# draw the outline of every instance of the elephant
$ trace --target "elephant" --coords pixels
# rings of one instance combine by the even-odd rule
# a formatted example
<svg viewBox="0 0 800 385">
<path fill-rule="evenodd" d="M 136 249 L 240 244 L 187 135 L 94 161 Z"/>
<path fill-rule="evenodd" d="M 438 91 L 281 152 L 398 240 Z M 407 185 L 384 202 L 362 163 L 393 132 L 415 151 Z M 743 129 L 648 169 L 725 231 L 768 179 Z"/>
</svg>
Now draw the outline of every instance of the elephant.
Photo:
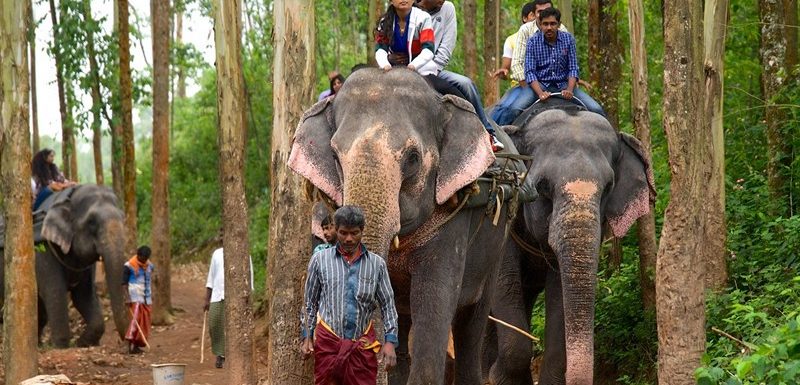
<svg viewBox="0 0 800 385">
<path fill-rule="evenodd" d="M 79 346 L 98 345 L 105 330 L 104 320 L 95 285 L 96 262 L 102 257 L 115 326 L 121 339 L 129 323 L 122 285 L 123 265 L 126 260 L 125 247 L 126 235 L 124 224 L 124 214 L 117 205 L 117 198 L 109 187 L 86 184 L 76 186 L 50 196 L 41 207 L 48 207 L 41 229 L 41 237 L 37 237 L 35 270 L 38 290 L 39 312 L 39 336 L 46 324 L 50 326 L 52 345 L 57 348 L 69 348 L 71 336 L 67 294 L 69 292 L 73 304 L 84 319 L 86 327 L 75 343 Z M 4 264 L 0 264 L 0 299 L 4 298 Z M 4 251 L 0 242 L 0 255 Z"/>
<path fill-rule="evenodd" d="M 521 154 L 531 156 L 527 178 L 536 188 L 539 198 L 533 202 L 522 205 L 512 232 L 519 242 L 508 242 L 499 271 L 492 315 L 528 331 L 532 306 L 541 290 L 545 290 L 545 350 L 538 384 L 592 384 L 594 360 L 594 307 L 597 282 L 598 256 L 604 229 L 608 229 L 617 237 L 624 235 L 636 219 L 649 212 L 655 193 L 650 162 L 639 141 L 630 135 L 616 132 L 604 117 L 557 99 L 536 107 L 542 112 L 522 120 L 520 126 L 503 126 Z M 531 384 L 531 341 L 507 328 L 498 327 L 486 334 L 496 333 L 498 345 L 492 350 L 497 358 L 488 373 L 491 384 Z"/>
<path fill-rule="evenodd" d="M 369 68 L 354 73 L 335 96 L 319 102 L 305 113 L 295 134 L 288 165 L 338 204 L 358 205 L 364 210 L 366 222 L 363 239 L 368 248 L 386 259 L 399 315 L 398 365 L 389 375 L 390 384 L 443 384 L 449 330 L 452 326 L 456 360 L 455 375 L 457 384 L 471 385 L 481 384 L 480 356 L 483 332 L 488 316 L 495 272 L 500 260 L 497 250 L 502 248 L 507 211 L 503 206 L 497 226 L 493 226 L 484 207 L 459 209 L 457 192 L 480 176 L 495 160 L 488 136 L 470 104 L 460 98 L 439 95 L 417 74 L 406 69 L 384 70 Z M 414 341 L 409 350 L 409 332 Z"/>
</svg>

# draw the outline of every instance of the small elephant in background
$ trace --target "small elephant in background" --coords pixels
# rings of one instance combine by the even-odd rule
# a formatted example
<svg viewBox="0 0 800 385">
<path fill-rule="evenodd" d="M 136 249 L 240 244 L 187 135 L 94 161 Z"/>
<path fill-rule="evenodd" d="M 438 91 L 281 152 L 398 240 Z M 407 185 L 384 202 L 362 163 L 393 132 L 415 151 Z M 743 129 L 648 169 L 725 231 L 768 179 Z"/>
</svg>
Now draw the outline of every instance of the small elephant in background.
<svg viewBox="0 0 800 385">
<path fill-rule="evenodd" d="M 594 363 L 594 307 L 597 282 L 598 256 L 605 226 L 617 237 L 623 236 L 635 220 L 648 212 L 655 195 L 651 166 L 640 142 L 630 135 L 616 132 L 603 116 L 564 105 L 564 109 L 549 109 L 534 116 L 520 127 L 504 126 L 520 153 L 532 156 L 527 178 L 537 188 L 538 199 L 521 207 L 513 234 L 522 242 L 508 242 L 499 271 L 493 315 L 524 330 L 529 330 L 532 305 L 544 288 L 546 321 L 545 350 L 538 384 L 592 384 Z M 488 334 L 497 333 L 497 345 L 486 349 L 497 356 L 488 376 L 492 384 L 532 384 L 530 365 L 532 352 L 530 340 L 507 328 L 498 326 Z M 556 98 L 547 103 L 567 103 Z"/>
<path fill-rule="evenodd" d="M 67 294 L 86 323 L 85 329 L 76 342 L 78 346 L 98 345 L 105 330 L 104 318 L 95 285 L 95 263 L 102 257 L 115 326 L 121 339 L 128 325 L 128 316 L 124 301 L 122 286 L 123 265 L 126 260 L 125 247 L 126 235 L 124 225 L 124 215 L 118 206 L 116 197 L 110 188 L 96 185 L 80 185 L 52 195 L 41 207 L 48 207 L 41 231 L 42 241 L 36 244 L 36 274 L 39 303 L 39 336 L 45 325 L 49 325 L 51 332 L 51 344 L 57 348 L 69 348 L 71 336 Z M 4 264 L 0 263 L 0 299 L 4 299 Z M 0 254 L 13 252 L 2 247 L 3 234 L 0 234 Z"/>
</svg>

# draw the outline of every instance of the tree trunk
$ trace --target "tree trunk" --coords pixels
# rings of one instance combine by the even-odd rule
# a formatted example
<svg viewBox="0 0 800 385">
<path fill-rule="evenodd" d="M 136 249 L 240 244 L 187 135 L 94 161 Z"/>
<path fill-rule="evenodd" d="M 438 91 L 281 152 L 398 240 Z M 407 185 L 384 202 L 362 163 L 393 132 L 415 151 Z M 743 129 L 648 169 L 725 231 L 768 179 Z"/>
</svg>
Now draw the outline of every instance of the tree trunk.
<svg viewBox="0 0 800 385">
<path fill-rule="evenodd" d="M 641 141 L 646 156 L 652 159 L 649 102 L 649 94 L 647 66 L 647 55 L 645 45 L 644 9 L 642 0 L 630 0 L 629 5 L 629 24 L 631 43 L 632 86 L 631 105 L 633 123 L 636 137 Z M 655 269 L 657 249 L 654 208 L 654 204 L 650 203 L 649 213 L 638 219 L 638 241 L 640 260 L 640 282 L 643 307 L 649 311 L 655 311 Z"/>
<path fill-rule="evenodd" d="M 184 9 L 185 5 L 178 8 L 176 13 L 175 32 L 175 43 L 176 47 L 182 47 L 183 43 L 182 41 L 183 21 Z M 183 65 L 178 65 L 177 72 L 177 97 L 182 99 L 186 97 L 186 74 L 185 69 Z"/>
<path fill-rule="evenodd" d="M 136 178 L 136 170 L 134 140 L 132 117 L 132 87 L 130 61 L 129 6 L 127 0 L 117 0 L 119 51 L 121 120 L 122 126 L 122 150 L 124 154 L 123 173 L 123 187 L 124 205 L 126 218 L 125 223 L 128 234 L 127 252 L 132 253 L 137 247 L 137 212 L 135 188 Z"/>
<path fill-rule="evenodd" d="M 613 127 L 619 130 L 619 110 L 618 106 L 619 96 L 619 88 L 621 81 L 621 66 L 622 48 L 619 40 L 617 24 L 619 19 L 617 0 L 589 0 L 589 77 L 593 86 L 593 93 L 606 112 L 609 120 Z"/>
<path fill-rule="evenodd" d="M 102 105 L 100 86 L 100 78 L 96 56 L 94 38 L 94 34 L 92 29 L 87 29 L 86 44 L 88 60 L 90 67 L 92 108 L 91 106 L 92 117 L 93 149 L 96 184 L 100 185 L 104 184 L 104 180 L 102 160 L 102 146 L 101 141 L 102 137 L 101 128 L 101 111 Z M 93 23 L 93 18 L 91 12 L 91 2 L 88 0 L 84 0 L 84 19 L 86 23 Z"/>
<path fill-rule="evenodd" d="M 155 264 L 160 272 L 153 278 L 154 290 L 153 323 L 157 325 L 168 325 L 174 322 L 171 312 L 171 286 L 170 282 L 171 272 L 168 181 L 169 161 L 169 56 L 170 28 L 170 0 L 151 0 L 152 40 L 153 60 L 153 144 L 152 207 L 152 221 L 151 244 Z"/>
<path fill-rule="evenodd" d="M 29 123 L 29 91 L 27 38 L 29 17 L 26 13 L 29 3 L 16 0 L 3 0 L 0 14 L 0 105 L 0 195 L 5 223 L 5 238 L 4 269 L 5 279 L 5 303 L 3 309 L 3 358 L 5 381 L 9 384 L 16 384 L 37 374 L 37 286 L 35 276 L 31 207 L 32 201 L 30 182 L 31 174 L 30 161 L 31 157 Z"/>
<path fill-rule="evenodd" d="M 230 384 L 256 384 L 254 330 L 254 323 L 251 296 L 247 207 L 244 188 L 244 164 L 246 129 L 246 102 L 241 54 L 241 0 L 218 0 L 214 3 L 214 21 L 216 56 L 218 123 L 220 150 L 220 183 L 222 190 L 224 264 L 226 288 L 225 308 L 226 361 L 230 363 Z"/>
<path fill-rule="evenodd" d="M 465 67 L 465 75 L 471 79 L 476 81 L 478 68 L 477 61 L 477 25 L 476 21 L 477 17 L 477 4 L 476 0 L 464 0 L 462 3 L 463 21 L 463 43 Z"/>
<path fill-rule="evenodd" d="M 274 86 L 273 91 L 274 121 L 272 134 L 271 189 L 271 206 L 269 255 L 275 256 L 268 259 L 268 339 L 269 363 L 268 384 L 305 385 L 313 380 L 313 360 L 302 361 L 297 355 L 300 344 L 297 316 L 301 311 L 303 304 L 304 283 L 303 279 L 310 257 L 308 238 L 308 222 L 311 212 L 311 204 L 303 195 L 303 179 L 286 168 L 294 133 L 304 110 L 314 102 L 315 65 L 314 6 L 312 0 L 277 0 L 275 4 L 274 43 Z M 293 39 L 285 39 L 281 36 L 293 36 Z"/>
<path fill-rule="evenodd" d="M 51 18 L 53 33 L 53 37 L 54 57 L 56 65 L 56 73 L 59 102 L 60 115 L 62 127 L 62 171 L 67 179 L 76 180 L 76 170 L 73 170 L 75 151 L 71 112 L 66 99 L 66 88 L 62 56 L 60 45 L 58 21 L 56 11 L 55 0 L 49 0 Z"/>
<path fill-rule="evenodd" d="M 487 74 L 499 68 L 501 55 L 500 50 L 500 0 L 485 0 L 484 7 L 484 50 L 483 54 L 484 58 L 484 82 L 483 93 L 484 97 L 483 104 L 488 106 L 496 103 L 499 91 L 497 81 Z"/>
<path fill-rule="evenodd" d="M 124 157 L 124 152 L 122 148 L 122 129 L 121 94 L 119 86 L 112 88 L 111 102 L 112 117 L 108 122 L 111 134 L 111 161 L 112 181 L 113 189 L 120 203 L 124 206 L 124 175 L 123 171 Z M 119 22 L 118 1 L 112 1 L 113 5 L 113 29 L 115 36 L 119 31 Z M 113 84 L 120 85 L 119 57 L 116 57 L 117 62 L 113 64 Z"/>
<path fill-rule="evenodd" d="M 34 22 L 33 7 L 33 0 L 28 0 L 27 9 L 28 36 L 30 72 L 31 114 L 32 142 L 33 149 L 32 153 L 37 153 L 40 148 L 40 142 L 38 124 L 38 111 L 36 85 L 36 50 L 35 46 L 36 26 Z"/>
<path fill-rule="evenodd" d="M 571 0 L 557 0 L 556 2 L 557 6 L 561 13 L 561 22 L 570 32 L 574 34 L 574 28 L 572 8 Z"/>
<path fill-rule="evenodd" d="M 788 190 L 783 168 L 789 166 L 787 162 L 790 158 L 787 146 L 788 140 L 784 126 L 786 118 L 785 110 L 777 106 L 784 102 L 781 92 L 786 83 L 785 71 L 787 44 L 784 33 L 784 12 L 782 0 L 759 0 L 760 29 L 761 35 L 760 57 L 762 68 L 762 93 L 766 106 L 765 116 L 768 153 L 767 178 L 771 204 L 770 211 L 771 215 L 786 215 Z"/>
<path fill-rule="evenodd" d="M 670 201 L 665 213 L 664 225 L 657 258 L 656 283 L 659 348 L 658 383 L 672 385 L 695 384 L 694 370 L 701 365 L 701 358 L 705 348 L 704 277 L 705 264 L 702 259 L 705 243 L 703 226 L 705 222 L 706 208 L 705 190 L 710 178 L 709 145 L 710 136 L 703 123 L 703 33 L 701 0 L 675 0 L 664 3 L 664 76 L 663 123 L 668 142 L 671 177 Z"/>
<path fill-rule="evenodd" d="M 374 33 L 377 23 L 381 15 L 385 12 L 384 1 L 382 0 L 368 0 L 368 11 L 367 34 L 366 34 L 368 43 L 367 46 L 368 48 L 366 61 L 369 65 L 374 66 L 376 65 L 374 54 L 376 49 L 376 45 Z"/>
<path fill-rule="evenodd" d="M 786 64 L 787 68 L 791 69 L 798 65 L 798 56 L 800 53 L 800 44 L 798 41 L 798 37 L 800 26 L 798 22 L 798 0 L 783 0 L 783 2 L 785 13 L 785 27 L 786 45 L 787 49 L 786 54 Z M 790 79 L 796 79 L 796 76 L 791 76 Z"/>
<path fill-rule="evenodd" d="M 706 0 L 704 15 L 704 57 L 705 87 L 704 110 L 706 130 L 710 136 L 711 183 L 707 187 L 706 207 L 708 216 L 705 225 L 705 245 L 702 260 L 707 261 L 705 281 L 706 287 L 713 290 L 719 290 L 725 287 L 727 283 L 726 246 L 725 185 L 723 111 L 723 88 L 724 50 L 728 9 L 728 0 Z"/>
</svg>

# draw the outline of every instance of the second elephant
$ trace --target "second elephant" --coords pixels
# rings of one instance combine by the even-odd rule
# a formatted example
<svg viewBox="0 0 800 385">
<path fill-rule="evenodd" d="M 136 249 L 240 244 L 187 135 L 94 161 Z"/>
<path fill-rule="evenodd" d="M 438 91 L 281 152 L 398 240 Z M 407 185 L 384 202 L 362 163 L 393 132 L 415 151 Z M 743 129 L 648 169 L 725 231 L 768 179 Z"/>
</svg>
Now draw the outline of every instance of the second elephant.
<svg viewBox="0 0 800 385">
<path fill-rule="evenodd" d="M 494 315 L 523 329 L 528 329 L 532 305 L 539 293 L 545 289 L 545 348 L 539 383 L 543 385 L 560 384 L 593 385 L 594 349 L 594 306 L 597 282 L 598 256 L 605 225 L 618 237 L 624 235 L 635 220 L 648 212 L 655 193 L 650 165 L 639 141 L 630 135 L 616 132 L 602 116 L 586 111 L 577 111 L 573 104 L 546 110 L 528 120 L 522 127 L 505 126 L 520 154 L 529 155 L 534 159 L 529 169 L 527 178 L 537 189 L 540 198 L 522 206 L 520 217 L 525 219 L 514 225 L 518 242 L 509 242 L 504 260 L 499 270 L 498 295 L 492 311 Z M 505 328 L 497 327 L 497 359 L 490 371 L 491 384 L 532 384 L 530 371 L 531 345 L 529 340 Z M 550 99 L 548 105 L 565 103 Z"/>
</svg>

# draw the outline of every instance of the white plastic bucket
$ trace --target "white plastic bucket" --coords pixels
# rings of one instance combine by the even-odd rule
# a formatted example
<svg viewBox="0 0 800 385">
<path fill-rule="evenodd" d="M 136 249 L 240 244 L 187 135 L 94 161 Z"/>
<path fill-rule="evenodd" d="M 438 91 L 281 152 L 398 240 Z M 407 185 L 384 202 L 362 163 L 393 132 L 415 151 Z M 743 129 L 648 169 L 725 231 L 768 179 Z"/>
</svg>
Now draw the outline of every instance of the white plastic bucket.
<svg viewBox="0 0 800 385">
<path fill-rule="evenodd" d="M 153 372 L 153 385 L 183 385 L 184 381 L 185 370 L 186 364 L 174 363 L 166 363 L 162 364 L 151 364 Z"/>
</svg>

